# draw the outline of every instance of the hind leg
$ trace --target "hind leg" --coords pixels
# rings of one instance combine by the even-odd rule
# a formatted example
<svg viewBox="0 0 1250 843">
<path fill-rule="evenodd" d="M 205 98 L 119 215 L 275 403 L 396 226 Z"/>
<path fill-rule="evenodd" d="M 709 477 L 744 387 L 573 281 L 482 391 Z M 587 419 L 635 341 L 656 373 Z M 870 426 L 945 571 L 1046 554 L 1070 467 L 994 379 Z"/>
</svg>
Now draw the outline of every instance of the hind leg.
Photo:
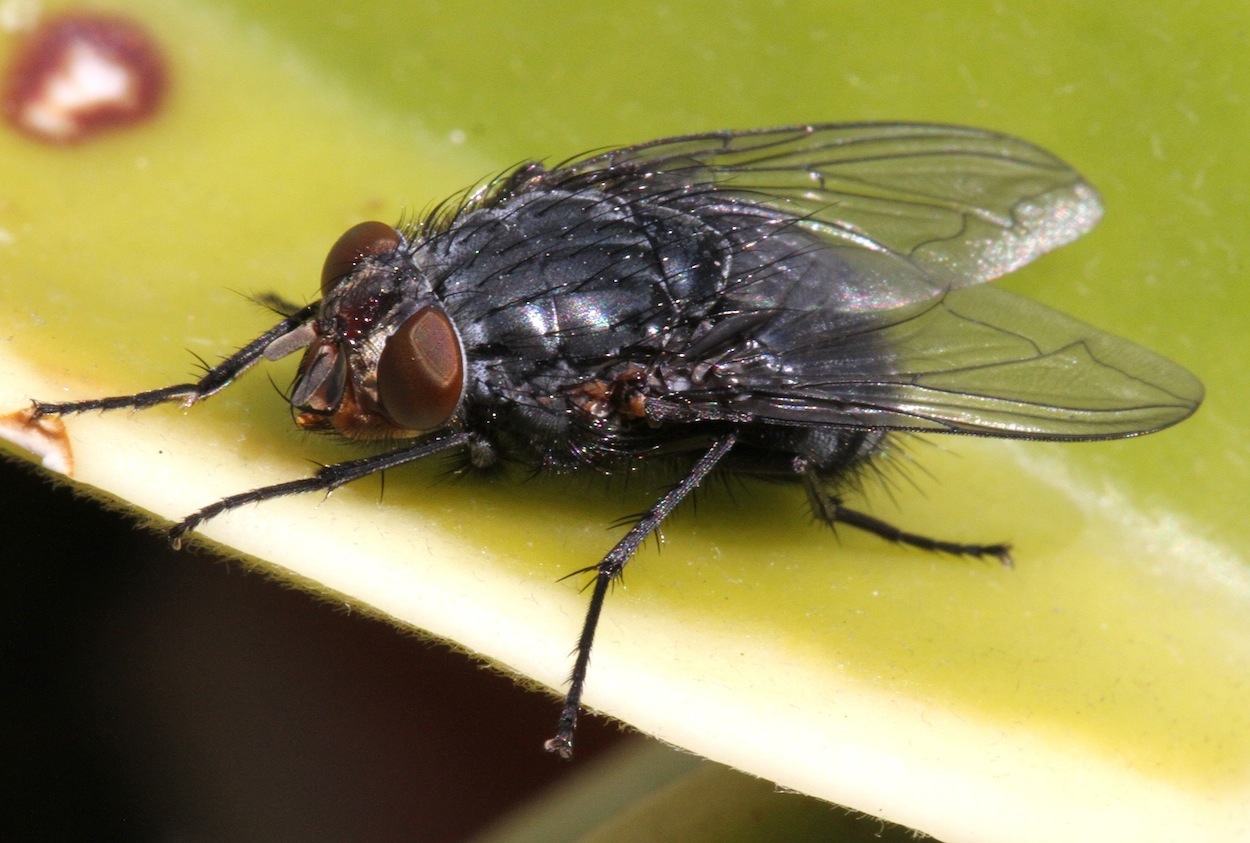
<svg viewBox="0 0 1250 843">
<path fill-rule="evenodd" d="M 1011 567 L 1010 545 L 1005 543 L 989 544 L 968 544 L 945 541 L 905 531 L 881 520 L 844 506 L 840 499 L 828 492 L 821 483 L 815 472 L 809 469 L 803 472 L 802 476 L 815 516 L 832 527 L 842 523 L 873 534 L 885 540 L 930 551 L 980 558 L 993 557 L 1006 567 Z"/>
</svg>

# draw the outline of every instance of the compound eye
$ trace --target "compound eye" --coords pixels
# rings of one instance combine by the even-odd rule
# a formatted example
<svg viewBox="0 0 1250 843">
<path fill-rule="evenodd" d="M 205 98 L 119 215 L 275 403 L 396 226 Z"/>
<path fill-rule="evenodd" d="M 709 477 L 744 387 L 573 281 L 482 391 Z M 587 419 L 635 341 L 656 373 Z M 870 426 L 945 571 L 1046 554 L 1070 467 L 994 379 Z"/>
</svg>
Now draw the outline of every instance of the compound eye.
<svg viewBox="0 0 1250 843">
<path fill-rule="evenodd" d="M 377 221 L 368 221 L 356 225 L 346 231 L 329 250 L 322 270 L 321 287 L 323 296 L 328 295 L 338 282 L 352 273 L 362 260 L 392 251 L 402 244 L 402 236 L 393 226 Z"/>
<path fill-rule="evenodd" d="M 386 415 L 400 427 L 412 430 L 430 430 L 442 426 L 451 418 L 460 400 L 464 385 L 464 363 L 460 342 L 450 318 L 438 307 L 425 307 L 415 313 L 387 340 L 379 359 L 377 374 L 378 399 Z"/>
</svg>

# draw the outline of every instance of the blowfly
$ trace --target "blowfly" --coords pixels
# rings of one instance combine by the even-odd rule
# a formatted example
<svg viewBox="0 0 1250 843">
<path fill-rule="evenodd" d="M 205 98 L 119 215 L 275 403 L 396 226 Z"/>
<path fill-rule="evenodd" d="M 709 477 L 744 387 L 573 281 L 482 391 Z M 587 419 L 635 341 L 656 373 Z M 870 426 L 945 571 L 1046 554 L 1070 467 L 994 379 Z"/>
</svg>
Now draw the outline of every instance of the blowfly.
<svg viewBox="0 0 1250 843">
<path fill-rule="evenodd" d="M 387 443 L 380 453 L 327 466 L 309 477 L 232 495 L 191 514 L 169 531 L 175 543 L 206 520 L 246 504 L 300 492 L 327 491 L 367 475 L 444 452 L 457 452 L 462 470 L 485 469 L 505 461 L 544 471 L 629 472 L 649 462 L 681 468 L 656 501 L 594 567 L 588 608 L 551 751 L 570 756 L 596 626 L 610 586 L 648 535 L 714 471 L 802 484 L 816 518 L 925 550 L 1010 562 L 1008 544 L 961 543 L 911 533 L 843 504 L 848 482 L 900 431 L 1071 441 L 1123 438 L 1169 427 L 1195 412 L 1204 391 L 1192 374 L 1161 356 L 1024 298 L 984 284 L 1089 231 L 1102 214 L 1097 192 L 1065 162 L 1023 140 L 971 128 L 897 123 L 813 126 L 689 135 L 572 159 L 553 167 L 527 162 L 403 225 L 361 222 L 334 243 L 324 264 L 319 302 L 287 310 L 281 321 L 193 382 L 112 398 L 35 405 L 34 416 L 178 403 L 191 405 L 220 391 L 257 362 L 303 352 L 289 399 L 301 428 Z"/>
</svg>

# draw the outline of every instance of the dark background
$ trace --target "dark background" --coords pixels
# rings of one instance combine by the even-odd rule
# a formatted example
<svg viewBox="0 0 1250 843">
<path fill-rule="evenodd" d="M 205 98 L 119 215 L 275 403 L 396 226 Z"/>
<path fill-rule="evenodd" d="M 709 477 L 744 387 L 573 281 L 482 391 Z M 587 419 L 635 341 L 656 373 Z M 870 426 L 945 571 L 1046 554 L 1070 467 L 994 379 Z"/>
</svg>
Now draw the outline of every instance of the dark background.
<svg viewBox="0 0 1250 843">
<path fill-rule="evenodd" d="M 162 535 L 59 486 L 31 466 L 0 460 L 0 501 L 8 531 L 0 594 L 3 652 L 0 806 L 0 838 L 7 840 L 455 840 L 482 829 L 515 805 L 627 737 L 614 726 L 588 716 L 578 728 L 578 759 L 571 765 L 541 750 L 559 714 L 556 699 L 526 691 L 463 654 L 302 593 L 235 562 L 200 550 L 172 551 Z"/>
</svg>

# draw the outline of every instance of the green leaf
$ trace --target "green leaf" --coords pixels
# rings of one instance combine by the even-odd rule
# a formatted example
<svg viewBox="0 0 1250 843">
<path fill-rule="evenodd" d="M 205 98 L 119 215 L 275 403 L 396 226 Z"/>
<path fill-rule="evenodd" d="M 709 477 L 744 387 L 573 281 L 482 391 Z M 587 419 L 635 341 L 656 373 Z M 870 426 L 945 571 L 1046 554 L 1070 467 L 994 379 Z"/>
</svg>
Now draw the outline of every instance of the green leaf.
<svg viewBox="0 0 1250 843">
<path fill-rule="evenodd" d="M 1250 576 L 1244 490 L 1250 479 L 1246 270 L 1248 17 L 1243 5 L 954 3 L 930 6 L 836 3 L 635 5 L 547 2 L 504 8 L 376 0 L 314 11 L 305 4 L 131 0 L 124 12 L 151 28 L 169 56 L 173 80 L 167 106 L 153 122 L 73 147 L 48 147 L 2 130 L 3 195 L 0 199 L 0 406 L 130 392 L 186 379 L 196 354 L 212 361 L 266 329 L 273 317 L 239 295 L 273 291 L 301 302 L 314 295 L 323 252 L 346 227 L 364 218 L 397 219 L 528 156 L 557 160 L 587 149 L 700 130 L 840 120 L 905 119 L 972 124 L 1021 135 L 1071 160 L 1103 193 L 1108 215 L 1091 235 L 1007 279 L 1003 284 L 1176 358 L 1205 380 L 1210 398 L 1194 420 L 1145 440 L 1071 446 L 914 438 L 889 454 L 863 505 L 912 531 L 969 541 L 1014 541 L 1015 571 L 899 549 L 846 529 L 835 539 L 808 521 L 801 493 L 769 486 L 710 493 L 667 525 L 663 553 L 645 548 L 608 601 L 585 701 L 660 739 L 788 787 L 923 830 L 946 840 L 1232 839 L 1250 827 Z M 578 581 L 559 578 L 599 559 L 617 535 L 604 527 L 650 502 L 653 486 L 544 478 L 436 484 L 433 466 L 390 472 L 383 500 L 370 480 L 320 498 L 278 500 L 209 522 L 203 535 L 288 576 L 454 642 L 551 688 L 561 688 L 585 607 Z M 330 462 L 359 452 L 296 432 L 264 376 L 254 375 L 200 406 L 68 418 L 78 480 L 163 519 L 176 519 L 228 493 L 306 475 L 309 459 Z"/>
</svg>

